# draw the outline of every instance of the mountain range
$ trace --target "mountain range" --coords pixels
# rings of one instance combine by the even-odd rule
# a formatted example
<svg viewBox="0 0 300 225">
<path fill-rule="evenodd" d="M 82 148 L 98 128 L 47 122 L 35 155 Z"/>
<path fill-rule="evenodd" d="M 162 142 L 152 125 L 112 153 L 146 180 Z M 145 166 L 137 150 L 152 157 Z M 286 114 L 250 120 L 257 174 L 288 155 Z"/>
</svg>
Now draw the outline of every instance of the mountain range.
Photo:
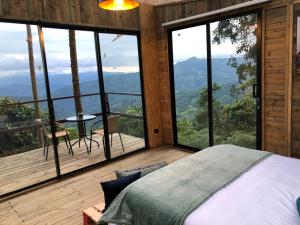
<svg viewBox="0 0 300 225">
<path fill-rule="evenodd" d="M 176 99 L 178 103 L 177 107 L 182 110 L 191 104 L 195 104 L 195 99 L 201 89 L 207 86 L 207 63 L 206 59 L 201 59 L 193 57 L 174 65 L 174 75 L 176 95 Z M 23 101 L 28 101 L 32 100 L 32 94 L 30 78 L 20 74 L 13 76 L 4 76 L 0 77 L 0 96 L 4 96 Z M 141 93 L 139 73 L 110 73 L 106 72 L 104 75 L 105 92 L 114 92 Z M 218 92 L 223 96 L 224 101 L 229 101 L 227 95 L 227 100 L 225 95 L 229 88 L 238 81 L 235 71 L 228 63 L 228 58 L 217 58 L 212 60 L 212 76 L 213 82 L 220 84 L 223 88 Z M 53 98 L 59 97 L 72 96 L 73 94 L 71 74 L 58 74 L 49 76 L 51 90 L 51 94 Z M 141 103 L 141 96 L 135 96 L 109 95 L 110 106 L 112 111 L 124 111 L 127 107 Z M 82 94 L 99 93 L 99 87 L 98 76 L 96 72 L 80 73 L 80 86 Z M 56 118 L 65 118 L 74 114 L 74 103 L 72 98 L 67 100 L 60 100 L 54 101 Z M 99 112 L 100 102 L 99 96 L 92 96 L 88 97 L 83 97 L 82 101 L 84 112 L 92 113 Z M 42 74 L 37 74 L 37 84 L 39 99 L 46 99 L 46 95 L 44 78 Z M 40 106 L 46 110 L 46 103 Z"/>
</svg>

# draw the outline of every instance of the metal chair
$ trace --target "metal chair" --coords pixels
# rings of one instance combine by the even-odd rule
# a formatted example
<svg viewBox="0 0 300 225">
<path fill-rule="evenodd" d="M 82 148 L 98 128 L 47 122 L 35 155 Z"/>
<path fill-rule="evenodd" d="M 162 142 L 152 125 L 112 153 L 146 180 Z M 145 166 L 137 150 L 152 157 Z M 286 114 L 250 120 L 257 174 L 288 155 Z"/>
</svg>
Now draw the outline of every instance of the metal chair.
<svg viewBox="0 0 300 225">
<path fill-rule="evenodd" d="M 110 116 L 107 118 L 108 124 L 108 135 L 111 135 L 111 147 L 113 143 L 113 134 L 118 134 L 119 136 L 122 147 L 123 152 L 125 151 L 121 134 L 118 128 L 119 121 L 120 117 L 119 115 L 114 115 L 116 116 Z M 92 148 L 93 135 L 100 135 L 102 136 L 102 140 L 103 146 L 105 149 L 104 134 L 104 130 L 102 129 L 95 129 L 95 126 L 101 122 L 103 121 L 101 120 L 96 122 L 91 126 L 90 137 L 90 153 Z"/>
<path fill-rule="evenodd" d="M 57 131 L 55 132 L 55 136 L 59 141 L 59 138 L 63 138 L 67 147 L 70 155 L 71 153 L 73 157 L 74 155 L 72 147 L 69 136 L 70 135 L 69 131 L 65 129 L 65 127 L 61 124 L 57 122 L 54 122 Z M 48 157 L 48 152 L 50 141 L 51 139 L 52 141 L 52 134 L 48 131 L 47 127 L 49 123 L 46 122 L 41 120 L 37 120 L 37 122 L 39 122 L 41 124 L 43 132 L 43 153 L 45 156 L 47 161 Z"/>
</svg>

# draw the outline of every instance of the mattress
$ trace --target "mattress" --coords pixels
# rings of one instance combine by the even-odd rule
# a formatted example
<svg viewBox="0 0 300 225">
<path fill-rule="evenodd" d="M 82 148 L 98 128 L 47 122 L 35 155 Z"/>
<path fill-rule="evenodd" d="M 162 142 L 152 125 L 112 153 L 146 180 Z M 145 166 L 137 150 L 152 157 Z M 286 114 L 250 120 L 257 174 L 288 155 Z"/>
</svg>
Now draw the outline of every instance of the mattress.
<svg viewBox="0 0 300 225">
<path fill-rule="evenodd" d="M 288 158 L 283 156 L 273 155 L 263 161 L 244 174 L 238 179 L 223 189 L 218 192 L 189 215 L 183 225 L 273 225 L 300 225 L 300 218 L 296 206 L 296 200 L 300 195 L 300 160 Z"/>
</svg>

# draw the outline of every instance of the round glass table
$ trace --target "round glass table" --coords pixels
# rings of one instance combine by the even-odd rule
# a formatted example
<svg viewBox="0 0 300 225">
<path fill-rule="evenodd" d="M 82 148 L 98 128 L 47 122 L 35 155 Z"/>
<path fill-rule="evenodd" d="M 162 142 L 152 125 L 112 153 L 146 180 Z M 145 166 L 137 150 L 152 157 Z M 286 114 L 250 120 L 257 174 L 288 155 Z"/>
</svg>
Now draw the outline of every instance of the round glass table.
<svg viewBox="0 0 300 225">
<path fill-rule="evenodd" d="M 74 116 L 66 118 L 67 121 L 70 122 L 74 122 L 87 121 L 95 119 L 97 117 L 94 115 L 84 115 L 80 116 Z"/>
<path fill-rule="evenodd" d="M 76 144 L 78 143 L 80 147 L 80 142 L 83 140 L 85 144 L 87 151 L 88 155 L 89 153 L 90 155 L 91 151 L 88 146 L 86 140 L 87 142 L 87 140 L 91 142 L 91 141 L 95 142 L 99 147 L 99 143 L 95 140 L 93 140 L 87 137 L 86 124 L 86 122 L 92 120 L 96 118 L 96 116 L 94 115 L 84 115 L 80 116 L 74 116 L 66 118 L 66 121 L 71 122 L 76 122 L 78 126 L 78 129 L 79 139 L 71 145 L 72 147 Z"/>
</svg>

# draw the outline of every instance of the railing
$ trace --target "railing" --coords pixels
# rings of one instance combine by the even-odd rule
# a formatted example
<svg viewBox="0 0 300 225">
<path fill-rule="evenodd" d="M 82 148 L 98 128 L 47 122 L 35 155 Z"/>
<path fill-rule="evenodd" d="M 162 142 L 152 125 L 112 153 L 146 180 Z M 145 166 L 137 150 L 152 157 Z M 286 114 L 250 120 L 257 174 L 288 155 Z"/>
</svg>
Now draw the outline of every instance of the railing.
<svg viewBox="0 0 300 225">
<path fill-rule="evenodd" d="M 33 120 L 28 120 L 30 121 L 19 121 L 12 124 L 16 124 L 14 125 L 20 124 L 21 126 L 10 127 L 10 128 L 0 126 L 0 134 L 6 133 L 14 133 L 18 132 L 32 129 L 37 128 L 41 126 L 37 121 Z M 32 101 L 28 101 L 20 102 L 5 104 L 0 105 L 0 108 L 7 108 L 16 106 L 32 104 L 37 103 L 44 103 L 48 101 L 47 99 L 40 99 L 42 100 Z M 72 99 L 76 97 L 83 97 L 96 96 L 101 94 L 99 93 L 92 93 L 90 94 L 84 94 L 77 96 L 72 96 L 58 97 L 50 99 L 50 100 L 54 101 L 59 100 Z M 113 112 L 111 111 L 107 114 L 112 115 L 121 115 L 119 116 L 135 119 L 144 119 L 143 116 L 133 115 L 123 113 L 119 112 Z M 139 93 L 135 93 L 117 92 L 106 92 L 107 95 L 121 95 L 134 96 L 138 96 L 142 97 L 143 96 Z M 63 123 L 67 123 L 67 119 L 58 119 L 60 120 L 56 120 L 56 122 Z M 102 112 L 97 112 L 99 113 L 91 113 L 92 115 L 99 116 L 103 116 Z M 31 123 L 28 125 L 26 124 Z"/>
</svg>

